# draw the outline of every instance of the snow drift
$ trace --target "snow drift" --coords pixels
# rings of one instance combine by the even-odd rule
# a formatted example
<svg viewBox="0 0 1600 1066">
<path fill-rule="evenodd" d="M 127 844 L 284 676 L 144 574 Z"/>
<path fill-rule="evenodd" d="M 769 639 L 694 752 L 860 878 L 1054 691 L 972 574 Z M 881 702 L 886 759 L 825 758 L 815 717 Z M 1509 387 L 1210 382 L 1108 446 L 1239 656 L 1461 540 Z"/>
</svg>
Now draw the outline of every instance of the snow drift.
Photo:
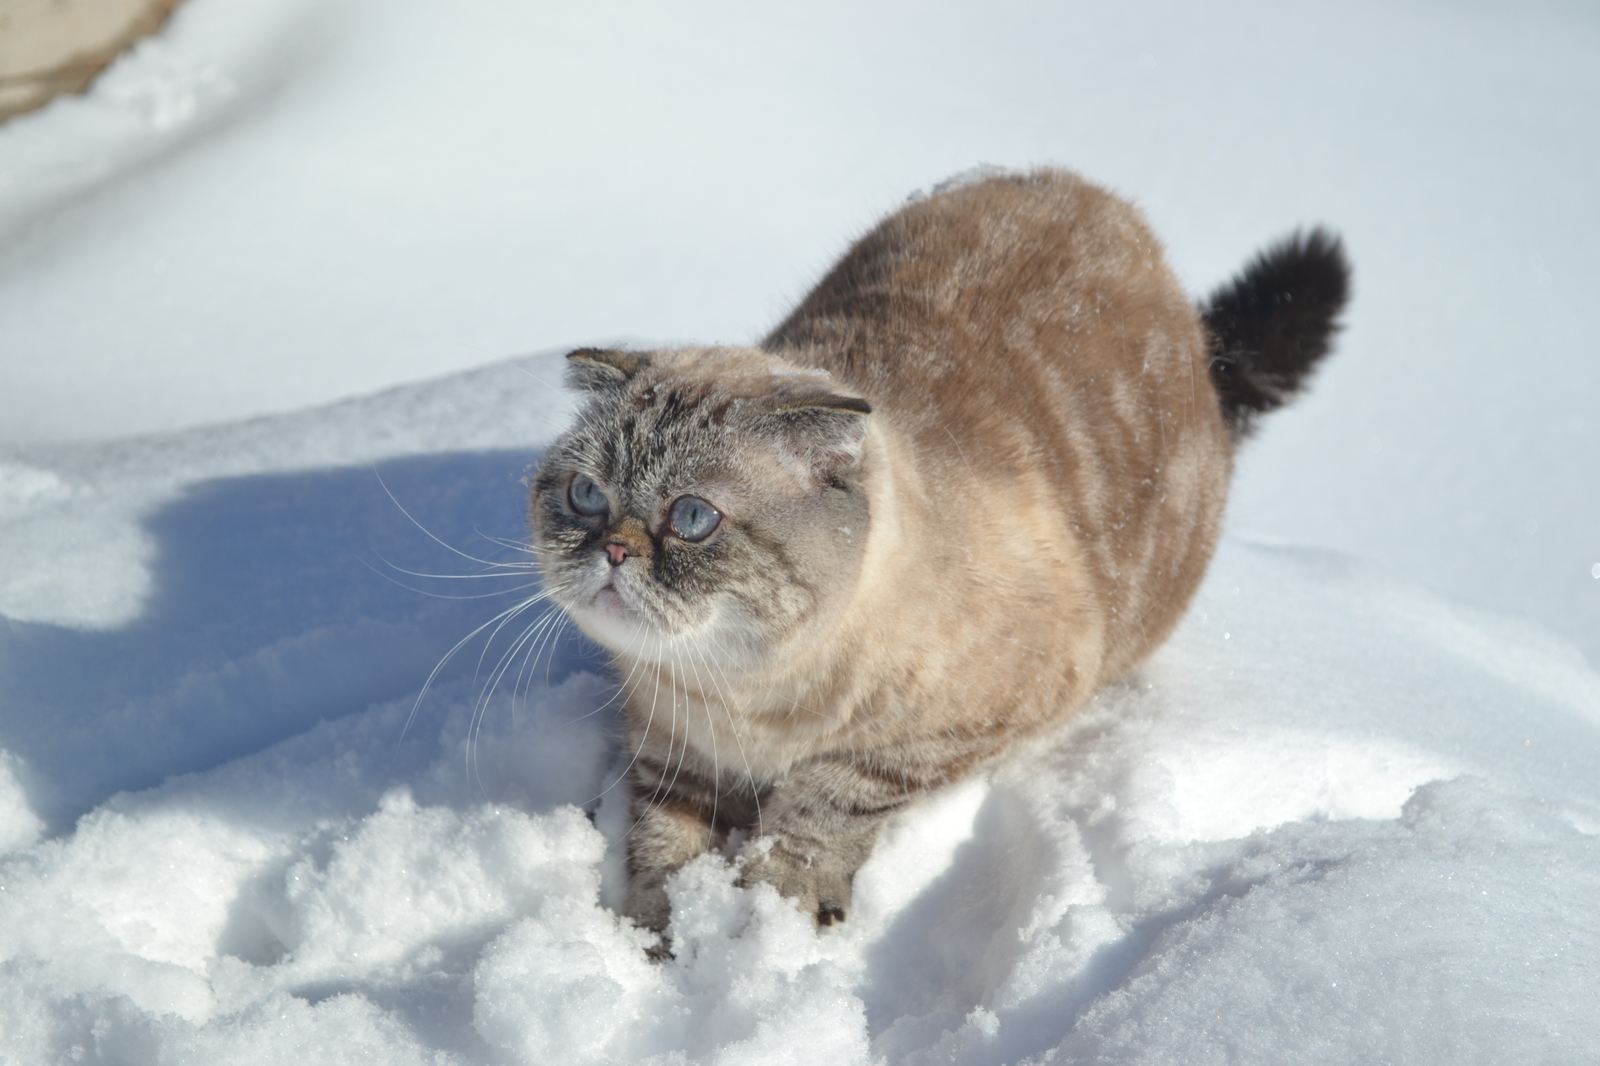
<svg viewBox="0 0 1600 1066">
<path fill-rule="evenodd" d="M 625 817 L 613 689 L 591 647 L 543 614 L 470 639 L 418 693 L 451 645 L 535 591 L 519 548 L 524 471 L 565 407 L 542 358 L 316 411 L 121 445 L 64 448 L 9 482 L 7 540 L 35 551 L 25 603 L 62 621 L 13 621 L 0 635 L 6 756 L 0 763 L 0 1031 L 16 1061 L 265 1062 L 293 1052 L 307 1062 L 836 1062 L 1575 1061 L 1600 1044 L 1599 985 L 1600 680 L 1575 651 L 1525 623 L 1463 611 L 1331 553 L 1229 540 L 1181 631 L 1144 669 L 1098 696 L 1074 721 L 986 775 L 932 798 L 893 823 L 858 879 L 858 907 L 845 927 L 819 932 L 769 889 L 739 890 L 721 857 L 699 859 L 674 881 L 676 960 L 648 963 L 644 935 L 616 916 Z M 97 601 L 71 562 L 71 538 L 144 546 L 114 560 L 130 591 Z M 471 449 L 448 429 L 450 404 L 524 410 Z"/>
</svg>

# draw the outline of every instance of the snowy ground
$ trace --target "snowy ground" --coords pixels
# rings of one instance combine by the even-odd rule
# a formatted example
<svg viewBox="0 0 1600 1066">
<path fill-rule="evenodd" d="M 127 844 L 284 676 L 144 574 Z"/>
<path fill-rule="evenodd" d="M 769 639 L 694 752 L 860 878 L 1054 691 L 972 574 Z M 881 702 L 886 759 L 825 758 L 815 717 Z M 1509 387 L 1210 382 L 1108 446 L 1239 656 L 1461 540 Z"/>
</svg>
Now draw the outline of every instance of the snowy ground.
<svg viewBox="0 0 1600 1066">
<path fill-rule="evenodd" d="M 79 98 L 0 128 L 0 1062 L 42 1062 L 1585 1062 L 1600 1051 L 1600 674 L 1600 305 L 1595 304 L 1600 23 L 1584 6 L 1269 5 L 1083 12 L 1022 5 L 677 10 L 607 3 L 567 11 L 488 0 L 463 9 L 357 0 L 191 0 L 167 31 Z M 678 882 L 677 961 L 651 966 L 614 913 L 620 814 L 610 689 L 592 649 L 551 621 L 519 652 L 521 625 L 466 644 L 417 701 L 427 674 L 456 641 L 527 593 L 520 477 L 568 413 L 554 356 L 502 357 L 616 336 L 741 340 L 759 333 L 857 231 L 908 191 L 977 162 L 1071 164 L 1139 198 L 1196 291 L 1222 280 L 1256 245 L 1302 221 L 1341 227 L 1357 265 L 1357 297 L 1341 351 L 1303 405 L 1270 421 L 1242 465 L 1227 540 L 1189 620 L 1148 666 L 1035 749 L 901 818 L 861 874 L 851 923 L 816 935 L 771 894 L 738 892 L 721 863 L 699 863 Z"/>
</svg>

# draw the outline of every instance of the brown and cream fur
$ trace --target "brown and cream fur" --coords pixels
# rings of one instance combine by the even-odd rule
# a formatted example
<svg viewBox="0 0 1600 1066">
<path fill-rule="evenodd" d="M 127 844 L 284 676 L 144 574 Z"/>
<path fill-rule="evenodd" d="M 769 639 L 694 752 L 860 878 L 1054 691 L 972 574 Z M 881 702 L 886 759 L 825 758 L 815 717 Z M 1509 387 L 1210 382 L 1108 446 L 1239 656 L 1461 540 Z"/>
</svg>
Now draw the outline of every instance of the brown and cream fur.
<svg viewBox="0 0 1600 1066">
<path fill-rule="evenodd" d="M 1229 398 L 1261 360 L 1218 336 L 1180 287 L 1137 209 L 1067 172 L 1047 170 L 955 184 L 912 202 L 868 233 L 759 347 L 573 353 L 572 380 L 591 395 L 580 422 L 552 447 L 534 480 L 534 540 L 549 589 L 581 627 L 613 653 L 624 688 L 632 752 L 628 914 L 658 931 L 668 923 L 667 875 L 735 830 L 749 830 L 742 877 L 770 883 L 826 925 L 847 915 L 851 882 L 887 816 L 1069 715 L 1097 689 L 1142 661 L 1173 629 L 1203 577 L 1221 528 L 1235 440 L 1255 413 L 1287 398 L 1325 348 L 1345 290 L 1337 243 L 1313 233 L 1340 288 L 1304 330 L 1299 370 L 1261 384 L 1262 402 Z M 676 509 L 685 498 L 715 507 L 718 525 L 701 540 L 682 537 Z M 1236 282 L 1240 323 L 1260 320 L 1259 284 Z M 1306 242 L 1273 253 L 1293 266 Z"/>
</svg>

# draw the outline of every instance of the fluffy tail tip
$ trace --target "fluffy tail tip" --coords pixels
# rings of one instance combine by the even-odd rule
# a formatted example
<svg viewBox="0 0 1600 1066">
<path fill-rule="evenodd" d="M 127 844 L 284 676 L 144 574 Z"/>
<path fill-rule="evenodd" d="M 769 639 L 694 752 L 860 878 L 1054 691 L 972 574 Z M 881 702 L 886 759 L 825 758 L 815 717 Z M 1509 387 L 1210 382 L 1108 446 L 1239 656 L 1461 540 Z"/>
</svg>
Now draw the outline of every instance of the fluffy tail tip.
<svg viewBox="0 0 1600 1066">
<path fill-rule="evenodd" d="M 1303 389 L 1316 365 L 1329 353 L 1349 291 L 1350 269 L 1340 238 L 1319 226 L 1305 233 L 1297 232 L 1260 252 L 1237 277 L 1216 290 L 1200 309 L 1211 342 L 1211 377 L 1218 394 L 1224 418 L 1236 441 L 1250 434 L 1258 417 L 1287 403 Z"/>
</svg>

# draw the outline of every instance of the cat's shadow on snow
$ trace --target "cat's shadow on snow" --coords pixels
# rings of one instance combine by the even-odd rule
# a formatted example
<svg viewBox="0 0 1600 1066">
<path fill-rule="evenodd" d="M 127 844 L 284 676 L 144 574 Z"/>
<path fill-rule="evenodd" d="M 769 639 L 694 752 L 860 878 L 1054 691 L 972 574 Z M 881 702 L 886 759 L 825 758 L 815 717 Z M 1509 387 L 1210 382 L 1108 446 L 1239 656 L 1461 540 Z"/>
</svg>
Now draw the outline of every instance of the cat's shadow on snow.
<svg viewBox="0 0 1600 1066">
<path fill-rule="evenodd" d="M 57 833 L 117 790 L 147 788 L 173 774 L 207 769 L 337 717 L 416 691 L 457 640 L 536 590 L 532 572 L 488 564 L 527 564 L 524 475 L 539 456 L 530 451 L 485 451 L 402 458 L 371 465 L 222 479 L 196 484 L 143 522 L 156 545 L 152 594 L 139 618 L 113 631 L 84 631 L 44 624 L 14 623 L 0 633 L 0 706 L 5 706 L 1 744 L 27 760 L 29 800 Z M 570 635 L 550 649 L 540 675 L 552 681 L 599 664 L 592 646 Z M 474 642 L 445 664 L 440 681 L 474 672 L 482 645 Z M 517 620 L 516 633 L 544 609 L 541 605 Z"/>
</svg>

